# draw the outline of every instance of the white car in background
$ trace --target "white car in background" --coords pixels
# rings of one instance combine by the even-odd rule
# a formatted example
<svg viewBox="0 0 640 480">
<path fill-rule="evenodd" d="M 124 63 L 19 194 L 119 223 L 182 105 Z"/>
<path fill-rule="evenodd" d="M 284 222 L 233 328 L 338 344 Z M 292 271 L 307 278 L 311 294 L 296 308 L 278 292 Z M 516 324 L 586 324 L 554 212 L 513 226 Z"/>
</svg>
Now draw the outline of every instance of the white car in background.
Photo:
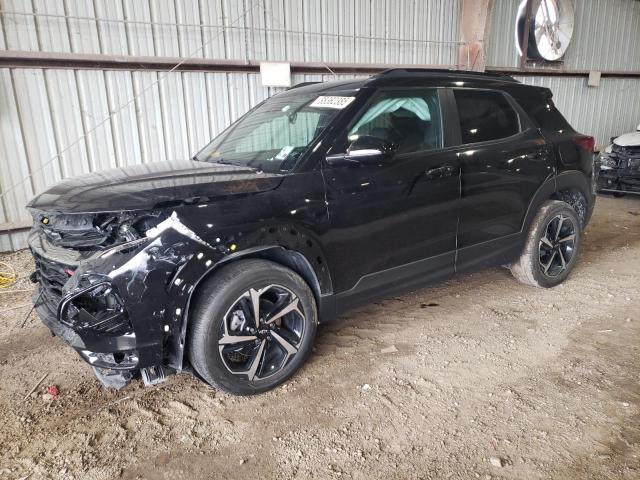
<svg viewBox="0 0 640 480">
<path fill-rule="evenodd" d="M 616 196 L 621 196 L 627 193 L 631 193 L 640 194 L 640 123 L 635 132 L 627 133 L 611 139 L 611 143 L 600 155 L 600 171 L 597 183 L 597 188 L 599 192 L 603 192 L 612 193 Z"/>
</svg>

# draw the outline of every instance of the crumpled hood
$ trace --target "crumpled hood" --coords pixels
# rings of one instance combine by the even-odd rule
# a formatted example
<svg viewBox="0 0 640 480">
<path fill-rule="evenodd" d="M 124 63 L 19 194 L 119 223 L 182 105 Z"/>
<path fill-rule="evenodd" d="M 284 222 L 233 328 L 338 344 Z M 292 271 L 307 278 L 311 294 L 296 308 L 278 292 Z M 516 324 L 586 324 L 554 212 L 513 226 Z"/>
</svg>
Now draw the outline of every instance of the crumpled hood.
<svg viewBox="0 0 640 480">
<path fill-rule="evenodd" d="M 627 133 L 620 136 L 614 139 L 613 143 L 620 146 L 624 147 L 633 146 L 640 146 L 640 132 L 630 132 L 632 133 Z"/>
<path fill-rule="evenodd" d="M 77 213 L 151 209 L 163 203 L 184 200 L 196 197 L 210 197 L 263 192 L 277 187 L 285 175 L 264 173 L 245 167 L 187 160 L 175 162 L 164 161 L 107 170 L 84 175 L 64 180 L 32 199 L 27 206 L 34 209 L 49 212 Z"/>
</svg>

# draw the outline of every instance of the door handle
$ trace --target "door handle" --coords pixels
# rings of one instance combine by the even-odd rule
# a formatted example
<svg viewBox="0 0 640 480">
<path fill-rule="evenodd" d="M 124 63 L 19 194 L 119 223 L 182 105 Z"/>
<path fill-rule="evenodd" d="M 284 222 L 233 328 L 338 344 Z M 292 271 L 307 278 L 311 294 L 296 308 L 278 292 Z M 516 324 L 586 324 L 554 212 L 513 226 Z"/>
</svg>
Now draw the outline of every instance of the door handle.
<svg viewBox="0 0 640 480">
<path fill-rule="evenodd" d="M 527 157 L 530 160 L 542 160 L 546 158 L 548 156 L 549 152 L 545 150 L 538 150 L 538 151 L 528 154 Z"/>
<path fill-rule="evenodd" d="M 425 172 L 427 179 L 435 179 L 447 177 L 457 174 L 457 169 L 452 165 L 444 165 L 430 169 Z"/>
</svg>

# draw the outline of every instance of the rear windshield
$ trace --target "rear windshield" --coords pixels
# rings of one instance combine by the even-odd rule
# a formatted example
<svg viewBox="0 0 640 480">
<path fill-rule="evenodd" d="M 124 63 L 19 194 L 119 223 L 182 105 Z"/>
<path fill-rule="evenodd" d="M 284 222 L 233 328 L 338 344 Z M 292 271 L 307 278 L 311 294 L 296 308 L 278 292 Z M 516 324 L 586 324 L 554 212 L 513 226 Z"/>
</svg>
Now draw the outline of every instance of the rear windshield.
<svg viewBox="0 0 640 480">
<path fill-rule="evenodd" d="M 517 98 L 518 102 L 528 114 L 543 130 L 556 133 L 573 132 L 573 129 L 555 106 L 551 98 L 546 99 L 542 98 L 537 99 L 529 98 Z"/>
</svg>

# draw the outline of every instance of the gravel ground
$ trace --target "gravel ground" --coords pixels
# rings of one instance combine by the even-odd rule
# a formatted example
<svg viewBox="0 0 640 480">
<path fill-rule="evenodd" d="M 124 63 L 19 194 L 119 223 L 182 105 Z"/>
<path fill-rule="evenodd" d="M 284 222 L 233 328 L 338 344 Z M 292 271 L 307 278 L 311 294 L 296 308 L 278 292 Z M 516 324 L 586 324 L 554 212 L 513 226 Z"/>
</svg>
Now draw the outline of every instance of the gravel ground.
<svg viewBox="0 0 640 480">
<path fill-rule="evenodd" d="M 257 397 L 237 398 L 215 391 L 188 375 L 175 376 L 153 389 L 134 384 L 119 392 L 103 390 L 79 357 L 55 338 L 31 315 L 23 328 L 19 327 L 27 314 L 30 292 L 0 293 L 0 478 L 151 479 L 198 478 L 405 478 L 410 479 L 487 478 L 640 479 L 640 198 L 601 197 L 584 239 L 581 258 L 574 273 L 564 285 L 548 291 L 521 286 L 502 268 L 454 279 L 442 285 L 382 301 L 348 313 L 338 322 L 320 329 L 311 360 L 285 386 Z M 26 277 L 33 267 L 26 251 L 0 257 L 15 266 L 22 276 L 14 289 L 31 290 Z M 42 395 L 47 385 L 58 385 L 59 400 L 46 400 Z M 24 397 L 46 372 L 48 376 L 32 395 Z"/>
</svg>

